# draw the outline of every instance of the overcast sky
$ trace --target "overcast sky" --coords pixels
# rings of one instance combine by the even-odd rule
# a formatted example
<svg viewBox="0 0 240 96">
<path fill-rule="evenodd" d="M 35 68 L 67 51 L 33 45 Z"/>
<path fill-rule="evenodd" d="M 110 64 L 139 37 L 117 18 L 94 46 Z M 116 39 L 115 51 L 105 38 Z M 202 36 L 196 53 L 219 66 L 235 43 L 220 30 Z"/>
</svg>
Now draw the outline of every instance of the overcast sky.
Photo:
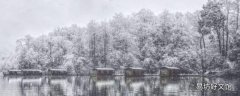
<svg viewBox="0 0 240 96">
<path fill-rule="evenodd" d="M 4 53 L 8 53 L 14 51 L 15 45 L 16 40 L 23 37 L 28 34 L 36 37 L 42 34 L 46 34 L 52 31 L 57 27 L 68 26 L 72 24 L 76 24 L 80 26 L 85 26 L 90 20 L 103 21 L 110 19 L 115 13 L 122 13 L 126 15 L 131 13 L 136 12 L 144 8 L 152 10 L 153 12 L 157 14 L 165 10 L 172 12 L 193 12 L 201 9 L 203 4 L 205 4 L 207 0 L 0 0 L 0 57 Z"/>
</svg>

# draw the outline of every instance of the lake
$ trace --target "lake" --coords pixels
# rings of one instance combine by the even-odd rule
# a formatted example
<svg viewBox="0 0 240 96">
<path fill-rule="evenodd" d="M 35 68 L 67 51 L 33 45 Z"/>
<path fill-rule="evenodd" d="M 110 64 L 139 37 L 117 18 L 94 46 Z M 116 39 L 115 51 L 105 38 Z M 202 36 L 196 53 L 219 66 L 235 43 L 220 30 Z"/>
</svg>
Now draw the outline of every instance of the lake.
<svg viewBox="0 0 240 96">
<path fill-rule="evenodd" d="M 7 76 L 5 77 L 0 77 L 0 95 L 3 96 L 240 96 L 240 78 L 229 78 L 225 79 L 221 78 L 212 78 L 190 77 L 183 77 L 165 78 L 161 78 L 158 76 L 136 77 L 126 78 L 123 76 L 109 77 L 101 78 L 86 76 L 76 76 L 54 77 L 41 76 L 37 77 L 28 77 L 18 76 L 20 77 L 12 76 Z"/>
</svg>

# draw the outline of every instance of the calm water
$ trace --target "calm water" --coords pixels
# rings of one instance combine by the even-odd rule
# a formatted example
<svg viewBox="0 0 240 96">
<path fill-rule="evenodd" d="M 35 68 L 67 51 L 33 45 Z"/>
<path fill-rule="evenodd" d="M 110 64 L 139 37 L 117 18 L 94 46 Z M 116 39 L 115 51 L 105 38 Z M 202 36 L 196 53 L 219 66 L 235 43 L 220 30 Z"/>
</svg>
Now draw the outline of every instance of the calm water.
<svg viewBox="0 0 240 96">
<path fill-rule="evenodd" d="M 152 76 L 141 78 L 126 78 L 122 76 L 103 78 L 95 78 L 87 76 L 83 76 L 75 77 L 77 76 L 67 77 L 11 77 L 0 77 L 0 96 L 240 96 L 240 79 L 236 79 L 208 78 L 191 77 L 169 78 L 161 78 L 157 76 Z M 221 89 L 220 86 L 214 88 L 210 86 L 206 87 L 206 84 L 223 84 L 228 86 L 224 89 Z M 206 88 L 205 90 L 201 90 L 201 88 Z M 203 84 L 205 87 L 201 87 Z"/>
</svg>

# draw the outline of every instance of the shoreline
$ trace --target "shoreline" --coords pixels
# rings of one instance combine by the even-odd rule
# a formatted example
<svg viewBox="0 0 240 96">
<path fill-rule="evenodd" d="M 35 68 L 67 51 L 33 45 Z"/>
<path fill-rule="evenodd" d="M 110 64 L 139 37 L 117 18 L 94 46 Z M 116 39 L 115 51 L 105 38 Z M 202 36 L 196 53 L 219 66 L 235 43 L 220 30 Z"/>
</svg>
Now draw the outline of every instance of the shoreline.
<svg viewBox="0 0 240 96">
<path fill-rule="evenodd" d="M 234 76 L 230 75 L 232 76 L 228 76 L 222 75 L 223 76 L 215 75 L 206 75 L 202 76 L 201 74 L 181 74 L 178 76 L 161 76 L 158 74 L 146 74 L 143 76 L 132 76 L 135 77 L 152 77 L 150 76 L 159 77 L 166 78 L 170 77 L 171 78 L 186 77 L 203 77 L 212 78 L 216 77 L 221 78 L 229 78 L 227 77 L 236 78 L 240 78 L 239 76 Z M 79 75 L 75 74 L 69 75 L 5 75 L 1 74 L 0 77 L 45 77 L 43 76 L 52 77 L 61 77 L 65 76 L 69 77 L 74 76 L 74 77 L 77 76 L 75 77 L 82 76 L 86 76 L 95 77 L 99 77 L 97 76 L 93 76 L 88 74 L 84 75 Z M 101 77 L 129 77 L 124 75 L 124 74 L 115 74 L 117 75 L 107 76 L 98 76 Z M 130 76 L 129 78 L 131 78 Z"/>
</svg>

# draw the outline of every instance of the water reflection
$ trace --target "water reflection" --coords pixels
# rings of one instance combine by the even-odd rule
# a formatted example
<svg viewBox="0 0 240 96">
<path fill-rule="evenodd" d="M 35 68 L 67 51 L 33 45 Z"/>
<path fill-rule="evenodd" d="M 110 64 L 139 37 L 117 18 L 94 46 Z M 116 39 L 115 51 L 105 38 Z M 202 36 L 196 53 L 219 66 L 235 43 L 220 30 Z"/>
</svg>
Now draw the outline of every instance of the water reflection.
<svg viewBox="0 0 240 96">
<path fill-rule="evenodd" d="M 124 76 L 108 77 L 99 78 L 101 77 L 77 76 L 71 76 L 59 77 L 61 76 L 53 77 L 29 77 L 11 76 L 6 77 L 0 77 L 0 92 L 1 96 L 240 96 L 240 83 L 238 78 L 233 79 L 213 78 L 188 77 L 161 78 L 157 76 L 140 77 L 136 77 L 126 78 Z M 213 90 L 211 89 L 207 90 L 203 90 L 197 89 L 197 84 L 216 84 L 218 83 L 231 84 L 231 90 Z"/>
</svg>

